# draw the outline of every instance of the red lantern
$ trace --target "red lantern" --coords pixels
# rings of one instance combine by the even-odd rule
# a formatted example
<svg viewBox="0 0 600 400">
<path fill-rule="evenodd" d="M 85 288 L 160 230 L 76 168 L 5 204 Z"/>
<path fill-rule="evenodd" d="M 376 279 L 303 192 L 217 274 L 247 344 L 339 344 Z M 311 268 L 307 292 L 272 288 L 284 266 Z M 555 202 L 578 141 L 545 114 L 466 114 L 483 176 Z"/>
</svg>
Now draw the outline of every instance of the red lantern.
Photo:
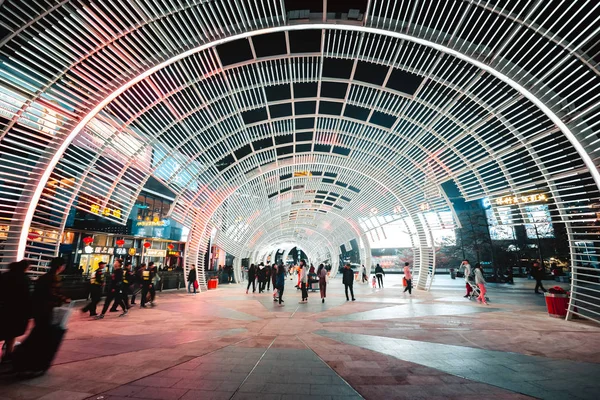
<svg viewBox="0 0 600 400">
<path fill-rule="evenodd" d="M 116 244 L 119 246 L 123 246 L 125 244 L 125 240 L 121 239 L 117 239 L 119 240 L 116 240 Z"/>
<path fill-rule="evenodd" d="M 88 237 L 84 237 L 83 240 L 84 244 L 88 245 L 92 243 L 94 239 L 92 238 L 94 237 L 89 236 Z"/>
<path fill-rule="evenodd" d="M 166 247 L 170 250 L 173 250 L 175 246 L 172 244 L 170 244 Z"/>
<path fill-rule="evenodd" d="M 143 245 L 143 247 L 147 249 L 151 247 L 151 243 L 149 242 L 145 242 Z"/>
<path fill-rule="evenodd" d="M 29 240 L 34 240 L 39 238 L 41 236 L 36 232 L 29 232 L 27 237 L 28 237 Z"/>
</svg>

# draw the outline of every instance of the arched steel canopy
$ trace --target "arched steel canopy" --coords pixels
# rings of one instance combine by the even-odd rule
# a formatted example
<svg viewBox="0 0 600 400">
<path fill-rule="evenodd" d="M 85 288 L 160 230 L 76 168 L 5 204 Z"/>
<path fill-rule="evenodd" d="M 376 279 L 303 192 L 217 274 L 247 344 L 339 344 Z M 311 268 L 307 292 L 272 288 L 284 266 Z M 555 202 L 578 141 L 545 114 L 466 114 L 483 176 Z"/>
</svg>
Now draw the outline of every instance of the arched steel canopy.
<svg viewBox="0 0 600 400">
<path fill-rule="evenodd" d="M 439 186 L 452 178 L 467 200 L 544 191 L 548 196 L 554 222 L 565 224 L 570 242 L 578 313 L 598 319 L 598 287 L 594 282 L 599 244 L 596 217 L 600 179 L 598 170 L 599 4 L 593 1 L 450 1 L 434 3 L 389 0 L 324 1 L 314 5 L 299 1 L 263 0 L 162 2 L 158 1 L 111 2 L 106 0 L 45 2 L 8 0 L 0 6 L 0 169 L 2 218 L 7 225 L 1 263 L 24 257 L 43 263 L 58 250 L 58 239 L 71 206 L 89 210 L 90 200 L 101 208 L 123 211 L 107 218 L 124 223 L 144 182 L 152 175 L 178 195 L 171 215 L 192 229 L 187 263 L 199 263 L 213 228 L 219 229 L 218 243 L 239 257 L 254 253 L 252 245 L 290 240 L 301 225 L 319 220 L 311 231 L 338 247 L 350 238 L 368 246 L 367 236 L 392 220 L 402 220 L 415 241 L 417 268 L 432 273 L 436 261 L 431 230 L 453 226 L 441 216 L 453 209 Z M 47 232 L 44 245 L 26 240 L 31 228 Z M 515 224 L 525 222 L 521 207 L 513 215 Z M 327 246 L 324 239 L 314 239 L 309 246 Z M 419 286 L 427 287 L 427 274 L 421 273 Z"/>
</svg>

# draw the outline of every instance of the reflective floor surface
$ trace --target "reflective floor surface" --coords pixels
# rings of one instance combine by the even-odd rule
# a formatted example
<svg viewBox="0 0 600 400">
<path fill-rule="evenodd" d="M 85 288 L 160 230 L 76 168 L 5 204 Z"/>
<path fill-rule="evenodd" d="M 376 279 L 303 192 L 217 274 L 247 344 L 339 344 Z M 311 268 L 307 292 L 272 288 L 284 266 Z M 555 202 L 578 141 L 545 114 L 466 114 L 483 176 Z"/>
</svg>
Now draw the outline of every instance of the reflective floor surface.
<svg viewBox="0 0 600 400">
<path fill-rule="evenodd" d="M 374 289 L 365 284 L 355 283 L 356 302 L 346 301 L 339 277 L 329 283 L 326 302 L 322 303 L 318 292 L 310 293 L 308 304 L 299 304 L 300 295 L 290 280 L 286 281 L 285 306 L 273 302 L 271 293 L 249 294 L 239 285 L 220 286 L 218 290 L 193 296 L 180 291 L 159 294 L 158 305 L 155 309 L 133 309 L 127 317 L 119 318 L 115 312 L 98 322 L 79 313 L 72 317 L 67 335 L 51 370 L 44 376 L 26 381 L 16 381 L 4 378 L 0 383 L 0 399 L 116 400 L 133 399 L 394 399 L 597 399 L 600 389 L 600 326 L 584 321 L 567 322 L 546 315 L 543 296 L 533 294 L 532 282 L 517 278 L 515 286 L 489 284 L 490 305 L 485 306 L 464 298 L 464 281 L 443 276 L 437 277 L 431 292 L 414 291 L 412 296 L 402 293 L 401 276 L 387 275 L 384 289 Z"/>
</svg>

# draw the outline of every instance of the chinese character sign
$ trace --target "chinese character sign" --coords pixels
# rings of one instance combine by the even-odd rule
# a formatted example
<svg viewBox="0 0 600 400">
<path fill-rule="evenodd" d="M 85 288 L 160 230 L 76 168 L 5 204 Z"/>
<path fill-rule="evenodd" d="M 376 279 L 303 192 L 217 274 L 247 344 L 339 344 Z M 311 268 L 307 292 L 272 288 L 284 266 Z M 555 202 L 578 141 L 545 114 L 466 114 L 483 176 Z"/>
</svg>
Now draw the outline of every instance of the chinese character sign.
<svg viewBox="0 0 600 400">
<path fill-rule="evenodd" d="M 495 199 L 495 204 L 499 206 L 504 205 L 514 205 L 531 203 L 536 202 L 543 202 L 548 200 L 548 196 L 542 193 L 542 194 L 519 195 L 509 196 L 505 196 Z"/>
</svg>

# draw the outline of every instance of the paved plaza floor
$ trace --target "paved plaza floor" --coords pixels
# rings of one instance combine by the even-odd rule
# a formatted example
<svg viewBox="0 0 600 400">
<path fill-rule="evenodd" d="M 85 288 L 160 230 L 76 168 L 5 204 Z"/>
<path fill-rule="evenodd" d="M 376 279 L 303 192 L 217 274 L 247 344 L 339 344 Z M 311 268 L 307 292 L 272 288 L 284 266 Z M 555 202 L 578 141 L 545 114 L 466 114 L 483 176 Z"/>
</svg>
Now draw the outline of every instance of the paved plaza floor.
<svg viewBox="0 0 600 400">
<path fill-rule="evenodd" d="M 325 399 L 528 399 L 599 399 L 600 388 L 600 325 L 581 320 L 569 322 L 549 317 L 545 311 L 543 296 L 533 294 L 532 282 L 517 278 L 515 286 L 489 284 L 490 305 L 485 306 L 464 298 L 464 281 L 438 276 L 430 292 L 414 291 L 412 296 L 402 293 L 401 275 L 387 275 L 384 289 L 373 289 L 369 285 L 355 284 L 356 302 L 346 301 L 340 276 L 329 283 L 326 302 L 322 304 L 318 292 L 310 293 L 308 304 L 299 304 L 300 296 L 291 280 L 286 281 L 285 305 L 280 307 L 269 293 L 246 294 L 241 285 L 222 285 L 216 290 L 194 296 L 175 291 L 159 293 L 156 309 L 132 309 L 128 316 L 120 319 L 114 312 L 99 322 L 79 313 L 72 317 L 66 337 L 53 366 L 45 376 L 25 381 L 0 380 L 0 399 L 112 400 L 139 399 Z"/>
</svg>

